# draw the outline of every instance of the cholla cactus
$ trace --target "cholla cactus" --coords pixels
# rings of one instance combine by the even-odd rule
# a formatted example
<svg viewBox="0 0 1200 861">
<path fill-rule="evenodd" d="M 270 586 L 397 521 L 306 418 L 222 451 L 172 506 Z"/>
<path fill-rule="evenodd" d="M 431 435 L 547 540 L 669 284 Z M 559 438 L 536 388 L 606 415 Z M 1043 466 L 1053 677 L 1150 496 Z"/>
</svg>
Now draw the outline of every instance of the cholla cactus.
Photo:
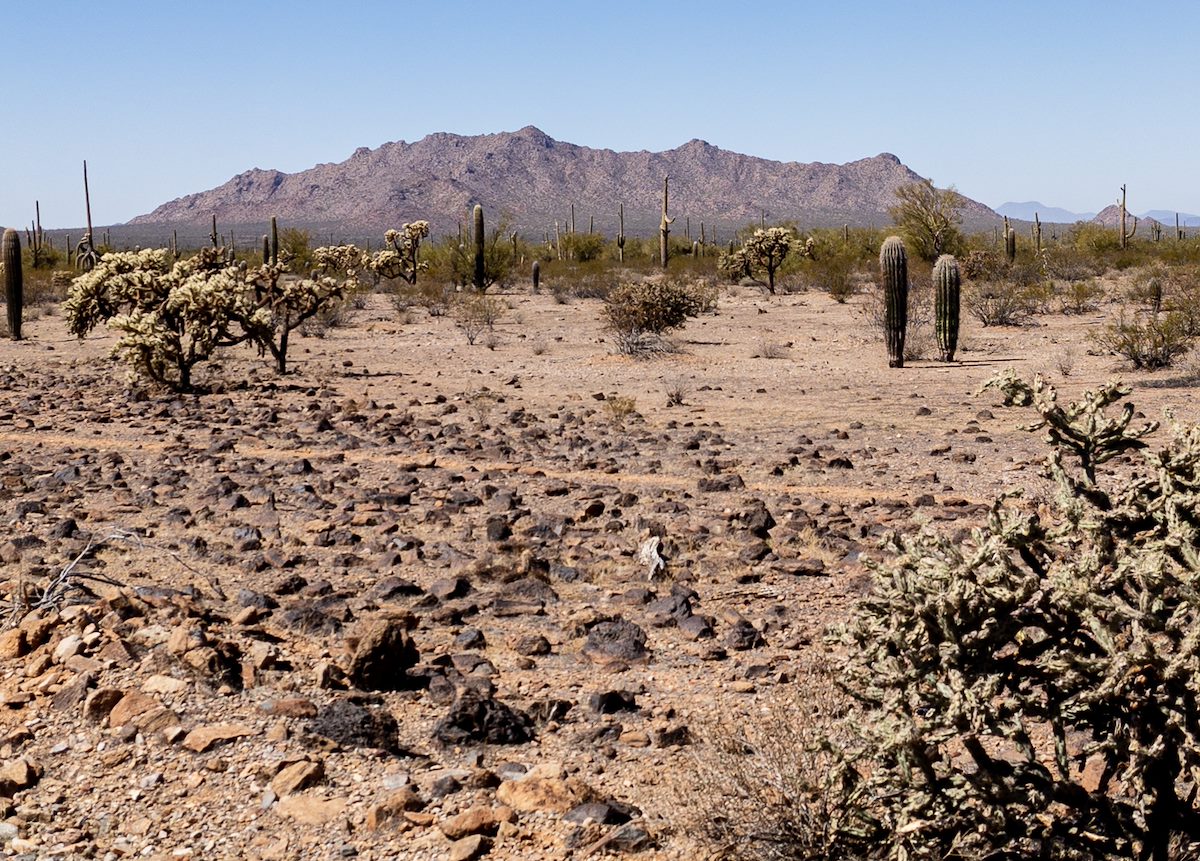
<svg viewBox="0 0 1200 861">
<path fill-rule="evenodd" d="M 238 344 L 252 337 L 252 332 L 239 323 L 264 321 L 244 287 L 244 275 L 240 267 L 228 265 L 220 248 L 205 248 L 198 256 L 170 264 L 170 252 L 164 249 L 104 255 L 92 271 L 73 280 L 64 309 L 70 331 L 81 338 L 102 321 L 122 334 L 112 353 L 128 362 L 136 372 L 152 381 L 182 392 L 193 389 L 193 369 L 220 347 Z"/>
<path fill-rule="evenodd" d="M 718 270 L 732 282 L 737 282 L 744 278 L 752 278 L 750 261 L 744 249 L 738 248 L 732 248 L 726 253 L 721 255 L 718 260 Z"/>
<path fill-rule="evenodd" d="M 363 250 L 352 244 L 345 244 L 336 246 L 324 246 L 316 248 L 312 252 L 313 269 L 317 272 L 332 275 L 344 275 L 352 278 L 369 267 L 371 257 Z"/>
<path fill-rule="evenodd" d="M 775 274 L 788 255 L 796 246 L 796 236 L 790 229 L 781 227 L 759 228 L 745 241 L 742 249 L 751 270 L 763 272 L 767 278 L 768 291 L 775 294 Z"/>
<path fill-rule="evenodd" d="M 416 283 L 418 274 L 428 268 L 426 263 L 418 261 L 421 240 L 429 236 L 429 222 L 421 220 L 404 224 L 400 230 L 388 230 L 385 235 L 385 242 L 389 247 L 382 250 L 371 257 L 367 264 L 368 268 L 377 278 L 400 279 L 412 284 Z"/>
<path fill-rule="evenodd" d="M 860 707 L 851 719 L 859 736 L 838 773 L 844 791 L 838 803 L 854 808 L 839 839 L 863 857 L 895 859 L 990 858 L 1097 859 L 1160 859 L 1190 857 L 1200 840 L 1195 798 L 1200 761 L 1200 427 L 1175 427 L 1165 448 L 1151 452 L 1145 439 L 1157 425 L 1134 426 L 1132 404 L 1113 410 L 1130 391 L 1112 383 L 1063 408 L 1044 381 L 1024 382 L 1010 372 L 988 383 L 1011 404 L 1033 407 L 1053 449 L 1046 465 L 1059 493 L 1037 512 L 1008 495 L 994 502 L 988 521 L 961 544 L 931 530 L 892 538 L 899 557 L 876 573 L 875 586 L 838 638 L 845 656 L 841 679 Z M 1101 468 L 1137 453 L 1141 463 L 1105 474 Z"/>
<path fill-rule="evenodd" d="M 304 280 L 288 275 L 284 265 L 266 265 L 254 270 L 227 263 L 221 248 L 204 248 L 197 256 L 171 263 L 169 251 L 160 249 L 106 254 L 92 271 L 73 280 L 63 309 L 70 332 L 81 338 L 102 322 L 121 334 L 113 353 L 129 362 L 136 372 L 154 382 L 182 392 L 194 388 L 194 368 L 209 358 L 219 348 L 252 341 L 274 356 L 278 371 L 285 372 L 288 334 L 301 323 L 341 296 L 342 284 L 334 279 Z"/>
</svg>

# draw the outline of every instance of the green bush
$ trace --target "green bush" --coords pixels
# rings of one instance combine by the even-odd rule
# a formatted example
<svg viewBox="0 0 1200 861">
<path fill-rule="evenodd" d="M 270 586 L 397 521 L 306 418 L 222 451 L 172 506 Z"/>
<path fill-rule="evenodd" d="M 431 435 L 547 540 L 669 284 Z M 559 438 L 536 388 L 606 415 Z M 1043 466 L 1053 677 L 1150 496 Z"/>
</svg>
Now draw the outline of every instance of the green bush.
<svg viewBox="0 0 1200 861">
<path fill-rule="evenodd" d="M 1176 311 L 1161 313 L 1135 313 L 1131 315 L 1121 308 L 1118 318 L 1093 335 L 1093 340 L 1103 349 L 1128 359 L 1135 369 L 1155 370 L 1171 366 L 1175 360 L 1188 352 L 1196 335 L 1191 319 L 1184 313 Z"/>
<path fill-rule="evenodd" d="M 686 320 L 715 306 L 715 291 L 705 285 L 690 284 L 668 279 L 653 281 L 624 283 L 611 290 L 604 304 L 602 313 L 606 329 L 614 335 L 619 351 L 628 355 L 638 355 L 663 349 L 662 334 L 685 325 Z"/>
</svg>

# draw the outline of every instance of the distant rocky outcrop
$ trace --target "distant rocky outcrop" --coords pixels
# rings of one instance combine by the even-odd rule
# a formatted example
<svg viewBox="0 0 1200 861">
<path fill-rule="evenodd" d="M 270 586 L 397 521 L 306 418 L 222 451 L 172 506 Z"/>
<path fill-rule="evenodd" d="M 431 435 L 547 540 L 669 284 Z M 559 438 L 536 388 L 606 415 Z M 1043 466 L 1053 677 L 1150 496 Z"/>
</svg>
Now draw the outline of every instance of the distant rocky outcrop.
<svg viewBox="0 0 1200 861">
<path fill-rule="evenodd" d="M 257 224 L 274 215 L 291 224 L 327 224 L 376 231 L 418 219 L 431 220 L 435 234 L 450 232 L 477 202 L 494 214 L 507 213 L 514 228 L 536 235 L 553 231 L 555 220 L 565 227 L 574 204 L 577 231 L 586 231 L 593 216 L 596 230 L 612 235 L 616 229 L 618 204 L 625 204 L 626 232 L 646 234 L 657 229 L 663 175 L 671 176 L 671 210 L 679 219 L 674 230 L 682 235 L 687 217 L 697 238 L 700 220 L 726 230 L 765 217 L 770 223 L 792 219 L 804 224 L 886 224 L 896 187 L 921 178 L 888 152 L 842 165 L 774 161 L 727 151 L 697 139 L 665 152 L 618 152 L 557 141 L 530 125 L 516 132 L 471 136 L 437 133 L 413 143 L 388 142 L 375 149 L 361 148 L 340 164 L 322 164 L 294 174 L 256 168 L 238 175 L 220 187 L 174 200 L 130 221 L 131 225 L 199 225 L 216 216 L 221 225 Z M 967 199 L 964 214 L 968 226 L 994 220 L 996 214 L 980 203 Z"/>
</svg>

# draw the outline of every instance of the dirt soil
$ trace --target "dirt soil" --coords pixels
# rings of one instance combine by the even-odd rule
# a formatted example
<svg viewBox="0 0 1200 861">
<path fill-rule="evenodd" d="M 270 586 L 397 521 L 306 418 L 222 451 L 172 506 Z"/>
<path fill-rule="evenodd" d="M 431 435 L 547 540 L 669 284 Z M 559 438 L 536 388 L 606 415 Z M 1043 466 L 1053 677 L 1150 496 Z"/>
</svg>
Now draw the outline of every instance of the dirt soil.
<svg viewBox="0 0 1200 861">
<path fill-rule="evenodd" d="M 1045 492 L 1039 435 L 1017 429 L 1031 414 L 1006 408 L 980 385 L 1005 368 L 1048 374 L 1066 399 L 1117 374 L 1134 386 L 1136 406 L 1153 419 L 1169 406 L 1181 420 L 1196 420 L 1199 391 L 1183 371 L 1131 375 L 1110 356 L 1089 355 L 1086 335 L 1104 316 L 1044 316 L 1025 329 L 982 329 L 967 321 L 957 364 L 917 361 L 892 371 L 859 306 L 811 293 L 771 298 L 742 287 L 680 333 L 681 353 L 646 362 L 612 355 L 598 324 L 598 303 L 512 293 L 493 348 L 468 344 L 451 319 L 413 310 L 404 323 L 381 296 L 324 337 L 294 342 L 294 372 L 280 379 L 250 350 L 232 351 L 209 373 L 217 392 L 197 397 L 135 392 L 108 353 L 111 335 L 71 340 L 58 313 L 28 321 L 25 342 L 0 341 L 0 553 L 6 602 L 0 644 L 0 829 L 6 852 L 35 858 L 559 859 L 623 854 L 650 859 L 702 855 L 680 815 L 698 800 L 679 796 L 717 720 L 755 721 L 822 650 L 825 627 L 847 618 L 886 532 L 925 524 L 955 532 L 978 522 L 997 493 L 1025 487 L 1031 505 Z M 50 606 L 27 612 L 50 584 Z M 666 566 L 651 575 L 656 545 Z"/>
</svg>

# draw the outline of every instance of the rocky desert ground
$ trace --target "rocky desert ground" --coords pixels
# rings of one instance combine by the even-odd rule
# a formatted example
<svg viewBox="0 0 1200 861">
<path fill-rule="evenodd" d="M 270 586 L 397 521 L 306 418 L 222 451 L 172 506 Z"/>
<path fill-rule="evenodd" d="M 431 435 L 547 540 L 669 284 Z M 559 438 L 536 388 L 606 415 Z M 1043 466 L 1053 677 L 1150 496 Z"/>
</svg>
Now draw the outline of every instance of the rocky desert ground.
<svg viewBox="0 0 1200 861">
<path fill-rule="evenodd" d="M 579 859 L 629 853 L 645 859 L 704 857 L 687 816 L 702 800 L 686 790 L 719 722 L 754 723 L 804 681 L 807 667 L 824 652 L 823 630 L 848 616 L 888 530 L 970 528 L 999 492 L 1025 487 L 1032 506 L 1043 491 L 1040 441 L 981 384 L 1005 368 L 1048 375 L 1067 398 L 1116 375 L 1132 385 L 1141 412 L 1195 420 L 1198 389 L 1188 369 L 1132 374 L 1113 357 L 1090 354 L 1086 334 L 1105 314 L 1040 316 L 1027 328 L 982 328 L 967 319 L 958 363 L 919 361 L 893 371 L 857 297 L 842 306 L 821 292 L 772 297 L 737 287 L 679 333 L 680 353 L 645 362 L 611 354 L 594 299 L 558 304 L 549 294 L 508 293 L 494 348 L 468 344 L 451 319 L 414 310 L 404 319 L 379 295 L 324 337 L 296 341 L 292 373 L 280 379 L 250 351 L 226 353 L 209 394 L 186 397 L 132 389 L 105 333 L 76 342 L 55 312 L 27 321 L 24 342 L 0 341 L 0 558 L 5 592 L 0 647 L 0 833 L 7 853 L 30 858 Z"/>
</svg>

